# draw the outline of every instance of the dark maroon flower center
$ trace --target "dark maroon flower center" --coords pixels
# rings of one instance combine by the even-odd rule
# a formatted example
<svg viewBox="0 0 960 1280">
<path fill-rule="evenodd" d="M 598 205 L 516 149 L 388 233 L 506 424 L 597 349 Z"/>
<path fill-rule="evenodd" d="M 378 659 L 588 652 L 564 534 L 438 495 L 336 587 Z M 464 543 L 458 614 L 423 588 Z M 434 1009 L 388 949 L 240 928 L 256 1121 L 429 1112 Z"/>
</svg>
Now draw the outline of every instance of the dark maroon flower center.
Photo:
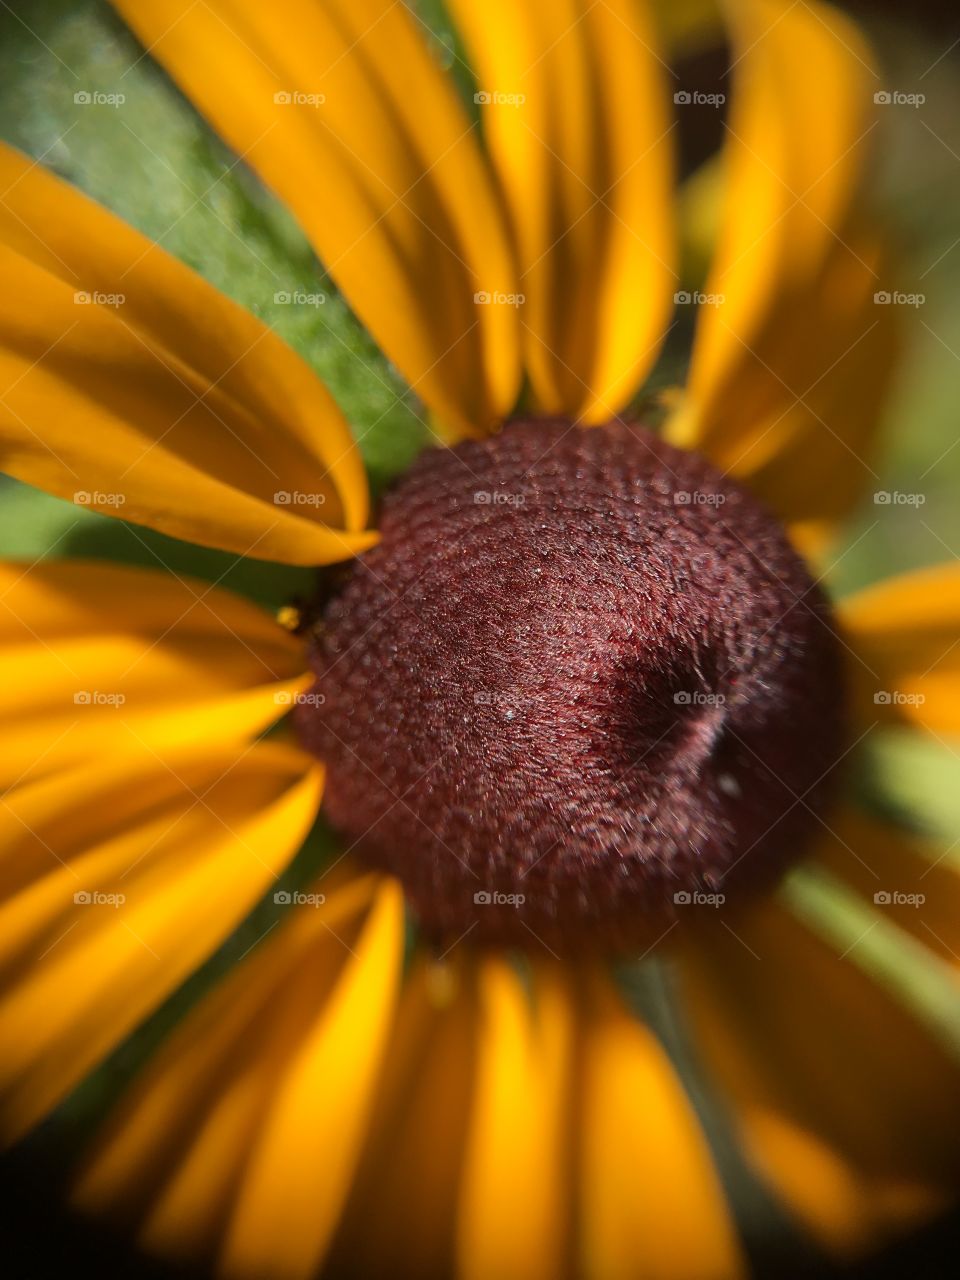
<svg viewBox="0 0 960 1280">
<path fill-rule="evenodd" d="M 326 764 L 325 813 L 360 857 L 399 876 L 424 933 L 444 947 L 461 937 L 568 952 L 596 948 L 622 953 L 645 948 L 670 926 L 769 883 L 814 835 L 843 749 L 842 662 L 829 608 L 778 523 L 752 496 L 697 455 L 678 450 L 635 424 L 581 430 L 561 421 L 513 423 L 495 438 L 425 453 L 383 503 L 381 544 L 360 559 L 312 632 L 311 659 L 321 696 L 298 709 L 301 738 Z"/>
</svg>

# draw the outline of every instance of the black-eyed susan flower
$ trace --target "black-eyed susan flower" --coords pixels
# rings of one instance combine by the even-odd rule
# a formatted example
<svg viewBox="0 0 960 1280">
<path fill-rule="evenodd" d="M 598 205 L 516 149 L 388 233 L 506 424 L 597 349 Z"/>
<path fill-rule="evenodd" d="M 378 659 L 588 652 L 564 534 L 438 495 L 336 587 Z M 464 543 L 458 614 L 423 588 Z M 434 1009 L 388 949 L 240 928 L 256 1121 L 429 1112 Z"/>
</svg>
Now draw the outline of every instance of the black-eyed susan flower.
<svg viewBox="0 0 960 1280">
<path fill-rule="evenodd" d="M 955 733 L 960 577 L 935 567 L 830 604 L 819 582 L 827 535 L 871 477 L 868 459 L 892 353 L 890 310 L 874 309 L 881 250 L 860 198 L 872 96 L 869 53 L 854 26 L 824 5 L 739 0 L 727 9 L 735 84 L 721 155 L 675 193 L 675 118 L 660 31 L 642 3 L 450 3 L 477 89 L 472 116 L 406 7 L 380 0 L 288 4 L 123 2 L 116 7 L 220 133 L 294 211 L 328 271 L 450 443 L 423 456 L 385 498 L 375 534 L 351 428 L 306 365 L 264 326 L 151 243 L 22 155 L 0 151 L 4 296 L 31 304 L 3 310 L 0 439 L 5 471 L 52 493 L 202 545 L 285 565 L 346 566 L 280 621 L 215 585 L 117 565 L 52 561 L 4 566 L 0 1013 L 0 1133 L 11 1142 L 38 1122 L 200 965 L 273 886 L 325 804 L 340 850 L 305 892 L 279 892 L 280 921 L 186 1017 L 134 1082 L 75 1179 L 75 1205 L 134 1233 L 147 1250 L 243 1279 L 338 1274 L 498 1277 L 740 1276 L 749 1266 L 721 1166 L 667 1042 L 624 993 L 653 957 L 668 957 L 670 1018 L 685 1019 L 748 1167 L 817 1248 L 845 1256 L 873 1246 L 947 1204 L 957 1180 L 956 876 L 952 859 L 858 807 L 851 760 L 881 720 Z M 675 307 L 687 306 L 674 243 L 696 209 L 711 255 L 684 385 L 663 390 L 653 371 Z"/>
</svg>

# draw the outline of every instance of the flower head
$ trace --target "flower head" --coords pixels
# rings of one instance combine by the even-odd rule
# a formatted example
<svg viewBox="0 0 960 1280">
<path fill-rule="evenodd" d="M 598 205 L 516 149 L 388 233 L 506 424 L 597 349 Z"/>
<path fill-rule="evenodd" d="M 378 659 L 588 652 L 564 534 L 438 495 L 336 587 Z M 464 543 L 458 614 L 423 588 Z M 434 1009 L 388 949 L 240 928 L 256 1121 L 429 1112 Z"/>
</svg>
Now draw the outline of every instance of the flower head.
<svg viewBox="0 0 960 1280">
<path fill-rule="evenodd" d="M 678 1066 L 676 1023 L 684 1018 L 747 1169 L 822 1248 L 851 1255 L 930 1214 L 957 1188 L 955 923 L 910 912 L 928 875 L 956 902 L 956 880 L 942 853 L 866 814 L 849 782 L 861 742 L 879 720 L 939 732 L 958 729 L 954 649 L 960 587 L 954 568 L 930 569 L 828 604 L 821 555 L 863 486 L 895 341 L 892 310 L 872 306 L 884 245 L 863 197 L 872 94 L 871 56 L 855 26 L 825 4 L 740 0 L 725 7 L 732 87 L 720 154 L 688 174 L 676 162 L 687 90 L 671 90 L 672 31 L 643 0 L 450 0 L 465 98 L 410 7 L 382 0 L 264 5 L 238 0 L 115 0 L 118 12 L 219 133 L 295 215 L 328 274 L 443 437 L 383 498 L 377 533 L 354 428 L 300 355 L 164 250 L 10 147 L 0 150 L 3 297 L 30 297 L 30 309 L 0 307 L 0 459 L 8 474 L 109 516 L 269 564 L 336 567 L 278 620 L 218 584 L 106 563 L 52 561 L 4 567 L 0 637 L 8 682 L 0 841 L 0 1135 L 12 1142 L 41 1120 L 195 972 L 264 898 L 274 916 L 151 1057 L 101 1131 L 73 1184 L 73 1204 L 133 1233 L 148 1250 L 245 1280 L 331 1273 L 496 1276 L 742 1275 L 746 1258 L 715 1150 Z M 298 856 L 324 792 L 332 834 L 309 875 Z M 711 252 L 697 275 L 696 225 Z"/>
</svg>

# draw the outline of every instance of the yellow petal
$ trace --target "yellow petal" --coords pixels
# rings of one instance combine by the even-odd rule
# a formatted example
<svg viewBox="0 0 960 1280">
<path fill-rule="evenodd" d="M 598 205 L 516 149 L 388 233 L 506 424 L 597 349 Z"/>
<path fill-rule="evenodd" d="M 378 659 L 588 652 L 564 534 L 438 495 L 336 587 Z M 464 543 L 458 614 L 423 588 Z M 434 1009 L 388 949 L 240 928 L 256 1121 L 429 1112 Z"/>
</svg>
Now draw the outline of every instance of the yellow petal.
<svg viewBox="0 0 960 1280">
<path fill-rule="evenodd" d="M 770 902 L 701 936 L 682 956 L 685 992 L 707 1063 L 729 1099 L 747 1156 L 804 1225 L 828 1250 L 850 1255 L 874 1246 L 942 1205 L 960 1170 L 954 1137 L 960 1118 L 957 1064 L 907 1010 L 857 966 L 853 958 L 865 938 L 850 937 L 843 954 L 820 940 L 780 905 Z"/>
<path fill-rule="evenodd" d="M 499 1277 L 503 1280 L 553 1280 L 563 1274 L 571 1250 L 574 1010 L 568 985 L 559 971 L 544 967 L 534 974 L 532 1001 L 516 971 L 504 960 L 484 960 L 480 974 L 481 1021 L 478 1068 L 462 1179 L 458 1239 L 458 1276 L 470 1280 Z"/>
<path fill-rule="evenodd" d="M 583 1090 L 581 1156 L 583 1234 L 581 1244 L 581 1273 L 590 1280 L 630 1280 L 639 1275 L 655 1280 L 715 1280 L 747 1273 L 724 1196 L 706 1141 L 685 1092 L 665 1052 L 651 1032 L 627 1010 L 604 982 L 594 981 L 589 1004 L 589 1018 L 583 1033 Z"/>
<path fill-rule="evenodd" d="M 340 1229 L 330 1255 L 330 1273 L 374 1277 L 389 1274 L 401 1257 L 408 1274 L 428 1280 L 442 1280 L 452 1274 L 456 1252 L 455 1230 L 461 1178 L 477 1070 L 479 1026 L 475 969 L 448 961 L 434 963 L 420 955 L 407 976 L 385 1059 L 389 1065 L 378 1087 L 369 1134 Z"/>
<path fill-rule="evenodd" d="M 277 744 L 259 744 L 245 750 L 204 748 L 158 758 L 104 759 L 8 794 L 0 808 L 0 1136 L 7 1142 L 26 1131 L 198 966 L 244 916 L 292 857 L 315 817 L 319 796 L 319 769 L 303 753 Z"/>
<path fill-rule="evenodd" d="M 837 518 L 873 477 L 868 446 L 886 388 L 893 346 L 891 309 L 874 306 L 874 293 L 887 285 L 881 248 L 852 212 L 871 126 L 868 115 L 876 82 L 868 50 L 856 27 L 834 9 L 818 3 L 785 6 L 774 0 L 740 0 L 730 6 L 734 55 L 734 94 L 723 159 L 725 200 L 714 260 L 705 288 L 707 302 L 701 306 L 685 405 L 667 430 L 674 440 L 706 452 L 725 469 L 747 479 L 785 519 Z"/>
<path fill-rule="evenodd" d="M 326 901 L 297 908 L 276 934 L 193 1012 L 131 1091 L 86 1163 L 73 1197 L 82 1210 L 139 1225 L 141 1239 L 150 1250 L 180 1259 L 201 1259 L 227 1276 L 309 1276 L 315 1271 L 348 1189 L 370 1105 L 395 994 L 402 951 L 402 905 L 397 886 L 339 874 L 312 887 Z"/>
<path fill-rule="evenodd" d="M 851 809 L 831 820 L 829 831 L 825 832 L 816 852 L 819 862 L 877 908 L 882 918 L 895 923 L 948 964 L 960 969 L 960 856 L 955 846 L 945 849 L 941 843 L 876 820 Z"/>
<path fill-rule="evenodd" d="M 293 0 L 280 7 L 249 0 L 114 0 L 115 7 L 221 134 L 292 209 L 326 267 L 389 358 L 440 418 L 468 431 L 490 426 L 510 409 L 518 389 L 517 316 L 512 306 L 476 304 L 476 293 L 501 296 L 515 291 L 513 269 L 498 203 L 466 115 L 447 76 L 440 69 L 408 7 L 385 0 Z"/>
<path fill-rule="evenodd" d="M 236 742 L 254 736 L 288 710 L 292 701 L 312 680 L 304 671 L 303 646 L 256 605 L 208 584 L 141 569 L 92 562 L 62 561 L 33 564 L 0 563 L 0 659 L 5 673 L 0 699 L 4 730 L 0 738 L 0 788 L 41 778 L 52 770 L 104 757 L 121 757 L 130 752 L 164 752 L 192 743 Z"/>
<path fill-rule="evenodd" d="M 347 558 L 369 545 L 365 472 L 346 423 L 329 394 L 298 356 L 261 323 L 130 227 L 19 153 L 0 144 L 0 279 L 5 300 L 0 315 L 0 464 L 10 474 L 76 503 L 196 542 L 262 558 L 306 565 Z"/>
<path fill-rule="evenodd" d="M 451 11 L 464 37 L 480 91 L 491 99 L 481 106 L 481 122 L 514 227 L 520 266 L 518 286 L 526 366 L 539 410 L 599 423 L 623 409 L 651 366 L 662 339 L 673 291 L 672 156 L 666 75 L 656 50 L 657 39 L 645 7 L 621 0 L 587 6 L 575 0 L 490 0 L 481 6 L 470 0 L 452 0 Z"/>
<path fill-rule="evenodd" d="M 960 565 L 952 563 L 919 570 L 883 581 L 839 602 L 839 616 L 849 641 L 862 661 L 852 665 L 857 712 L 868 723 L 914 724 L 938 734 L 960 734 Z"/>
</svg>

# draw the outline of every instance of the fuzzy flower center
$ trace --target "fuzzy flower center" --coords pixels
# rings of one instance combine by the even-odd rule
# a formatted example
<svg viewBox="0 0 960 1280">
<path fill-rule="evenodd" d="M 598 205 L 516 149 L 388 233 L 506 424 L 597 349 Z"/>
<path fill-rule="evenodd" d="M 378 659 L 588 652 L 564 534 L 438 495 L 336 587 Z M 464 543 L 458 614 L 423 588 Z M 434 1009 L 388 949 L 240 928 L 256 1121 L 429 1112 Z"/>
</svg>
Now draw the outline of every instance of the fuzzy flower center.
<svg viewBox="0 0 960 1280">
<path fill-rule="evenodd" d="M 640 426 L 619 424 L 586 430 L 558 421 L 515 422 L 494 438 L 424 454 L 383 503 L 380 544 L 360 560 L 311 633 L 311 662 L 321 696 L 298 708 L 300 737 L 326 763 L 326 815 L 361 858 L 400 877 L 422 930 L 440 946 L 470 934 L 471 941 L 547 948 L 559 954 L 594 949 L 625 954 L 647 946 L 667 928 L 768 884 L 814 835 L 844 748 L 842 665 L 830 610 L 778 523 L 752 496 L 697 455 L 675 449 Z"/>
</svg>

